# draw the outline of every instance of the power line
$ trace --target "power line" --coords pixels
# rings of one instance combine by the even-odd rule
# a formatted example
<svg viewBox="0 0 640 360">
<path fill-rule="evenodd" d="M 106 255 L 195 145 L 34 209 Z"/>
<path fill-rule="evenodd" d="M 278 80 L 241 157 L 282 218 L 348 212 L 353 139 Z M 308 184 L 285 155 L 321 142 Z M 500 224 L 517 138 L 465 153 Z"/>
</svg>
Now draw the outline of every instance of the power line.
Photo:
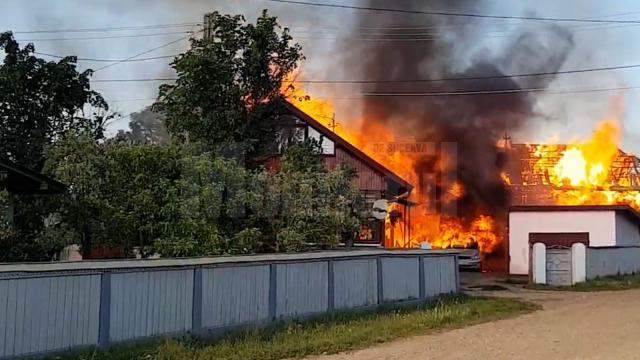
<svg viewBox="0 0 640 360">
<path fill-rule="evenodd" d="M 148 101 L 157 100 L 157 98 L 134 98 L 132 99 L 108 99 L 104 99 L 108 102 L 107 103 L 129 102 Z"/>
<path fill-rule="evenodd" d="M 56 38 L 27 39 L 16 39 L 17 41 L 26 42 L 53 41 L 66 41 L 89 40 L 96 40 L 111 39 L 128 38 L 149 37 L 164 36 L 168 35 L 189 34 L 194 33 L 191 31 L 180 31 L 178 32 L 168 32 L 158 33 L 142 34 L 120 35 L 109 36 L 93 37 L 78 37 Z"/>
<path fill-rule="evenodd" d="M 335 4 L 308 2 L 289 0 L 265 0 L 271 2 L 293 4 L 319 7 L 336 8 L 371 11 L 387 12 L 436 16 L 460 17 L 473 18 L 499 19 L 503 20 L 508 19 L 518 20 L 539 21 L 567 22 L 584 23 L 621 24 L 640 24 L 640 20 L 616 20 L 594 19 L 568 18 L 554 18 L 546 17 L 524 16 L 491 15 L 487 14 L 464 13 L 433 11 L 425 11 L 375 7 L 369 7 Z"/>
<path fill-rule="evenodd" d="M 639 68 L 640 64 L 634 64 L 630 65 L 614 66 L 605 67 L 578 69 L 549 72 L 526 73 L 505 75 L 484 76 L 464 77 L 453 77 L 426 79 L 387 80 L 310 80 L 288 81 L 291 82 L 314 84 L 362 84 L 385 83 L 421 83 L 432 82 L 455 81 L 486 80 L 492 80 L 509 78 L 528 77 L 533 77 L 554 75 L 571 74 L 595 72 L 617 70 Z"/>
<path fill-rule="evenodd" d="M 547 94 L 577 94 L 582 93 L 605 92 L 640 89 L 640 86 L 626 86 L 624 87 L 602 88 L 570 89 L 564 90 L 556 90 L 545 88 L 531 88 L 513 89 L 491 90 L 467 91 L 439 92 L 407 93 L 361 93 L 361 97 L 431 97 L 454 96 L 490 95 L 499 95 L 519 93 L 535 93 L 544 92 Z"/>
<path fill-rule="evenodd" d="M 543 93 L 552 95 L 563 94 L 574 94 L 635 90 L 640 89 L 640 86 L 619 86 L 621 87 L 597 88 L 556 89 L 542 88 L 517 88 L 511 89 L 489 90 L 459 91 L 435 92 L 401 93 L 396 93 L 392 92 L 386 93 L 370 93 L 364 92 L 359 94 L 359 97 L 323 97 L 317 99 L 348 100 L 359 100 L 371 97 L 435 97 L 458 96 L 489 95 L 506 95 L 520 93 Z M 146 101 L 157 100 L 157 98 L 138 98 L 134 99 L 126 99 L 108 100 L 108 102 L 113 102 Z"/>
<path fill-rule="evenodd" d="M 188 35 L 172 41 L 165 43 L 161 45 L 144 51 L 136 54 L 125 59 L 120 60 L 103 66 L 93 71 L 94 73 L 116 65 L 136 58 L 146 54 L 166 47 L 184 40 L 190 37 L 190 35 Z M 202 33 L 202 30 L 198 31 Z"/>
<path fill-rule="evenodd" d="M 142 78 L 134 79 L 136 78 L 132 79 L 92 79 L 91 82 L 94 83 L 106 83 L 133 82 L 152 82 L 171 81 L 175 81 L 178 79 L 176 78 Z"/>
<path fill-rule="evenodd" d="M 138 62 L 154 60 L 160 59 L 175 58 L 181 54 L 175 54 L 171 55 L 168 55 L 152 57 L 132 59 L 127 60 L 125 59 L 105 59 L 89 58 L 85 58 L 77 57 L 78 62 L 79 61 L 102 62 Z M 69 56 L 64 56 L 60 55 L 44 53 L 40 52 L 34 52 L 34 54 L 55 58 L 62 59 Z"/>
<path fill-rule="evenodd" d="M 132 31 L 139 30 L 158 29 L 182 27 L 201 26 L 202 22 L 187 22 L 183 23 L 161 24 L 115 27 L 89 28 L 54 29 L 40 30 L 11 31 L 15 34 L 26 34 L 49 33 L 63 33 L 68 32 L 72 33 L 81 32 L 98 32 L 121 31 Z"/>
<path fill-rule="evenodd" d="M 315 84 L 362 84 L 395 83 L 428 83 L 433 82 L 456 81 L 489 80 L 493 80 L 509 78 L 545 76 L 594 72 L 618 70 L 640 68 L 640 64 L 603 67 L 579 69 L 566 70 L 551 72 L 526 73 L 488 76 L 460 77 L 449 77 L 425 79 L 377 80 L 288 80 L 282 81 L 285 83 Z M 131 79 L 94 79 L 90 82 L 102 83 L 117 82 L 148 82 L 171 81 L 177 80 L 177 78 L 133 78 Z"/>
</svg>

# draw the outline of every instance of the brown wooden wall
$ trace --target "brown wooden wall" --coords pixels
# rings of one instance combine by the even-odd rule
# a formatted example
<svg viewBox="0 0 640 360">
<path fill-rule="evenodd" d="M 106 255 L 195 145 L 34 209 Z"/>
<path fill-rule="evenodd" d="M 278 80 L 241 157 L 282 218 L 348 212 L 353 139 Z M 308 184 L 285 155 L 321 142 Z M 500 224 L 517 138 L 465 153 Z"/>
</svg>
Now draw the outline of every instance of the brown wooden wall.
<svg viewBox="0 0 640 360">
<path fill-rule="evenodd" d="M 360 159 L 348 153 L 341 147 L 337 146 L 335 150 L 335 156 L 329 156 L 325 157 L 325 163 L 328 169 L 333 169 L 340 163 L 349 165 L 357 171 L 358 176 L 354 181 L 357 187 L 361 190 L 369 190 L 386 191 L 387 188 L 384 174 L 377 172 Z"/>
</svg>

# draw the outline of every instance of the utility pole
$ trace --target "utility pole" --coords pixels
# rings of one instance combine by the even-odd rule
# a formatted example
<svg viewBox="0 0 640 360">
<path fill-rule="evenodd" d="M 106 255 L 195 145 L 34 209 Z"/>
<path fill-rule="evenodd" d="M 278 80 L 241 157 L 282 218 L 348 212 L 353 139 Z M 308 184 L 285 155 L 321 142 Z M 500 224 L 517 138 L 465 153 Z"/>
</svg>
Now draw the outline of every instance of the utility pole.
<svg viewBox="0 0 640 360">
<path fill-rule="evenodd" d="M 511 138 L 509 135 L 507 130 L 505 130 L 503 138 L 504 143 L 504 147 L 505 149 L 509 149 L 511 146 Z"/>
<path fill-rule="evenodd" d="M 331 123 L 327 125 L 332 131 L 332 132 L 336 133 L 335 132 L 336 127 L 340 125 L 339 123 L 336 123 L 335 118 L 335 114 L 334 112 L 331 119 Z"/>
<path fill-rule="evenodd" d="M 203 27 L 203 35 L 205 39 L 212 37 L 212 27 L 211 20 L 212 14 L 207 12 L 204 16 Z"/>
</svg>

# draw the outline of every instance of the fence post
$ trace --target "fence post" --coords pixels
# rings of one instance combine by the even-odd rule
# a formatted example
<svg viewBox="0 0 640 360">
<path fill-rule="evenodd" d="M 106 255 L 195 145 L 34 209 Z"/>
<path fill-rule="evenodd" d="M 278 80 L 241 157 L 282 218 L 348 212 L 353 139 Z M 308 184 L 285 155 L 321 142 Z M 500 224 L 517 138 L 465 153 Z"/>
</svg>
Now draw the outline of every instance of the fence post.
<svg viewBox="0 0 640 360">
<path fill-rule="evenodd" d="M 193 288 L 192 311 L 192 331 L 198 332 L 202 327 L 202 272 L 203 268 L 199 267 L 194 269 L 193 276 Z"/>
<path fill-rule="evenodd" d="M 384 302 L 383 282 L 382 263 L 382 259 L 379 255 L 376 259 L 377 263 L 377 279 L 378 301 L 378 305 L 382 305 Z"/>
<path fill-rule="evenodd" d="M 455 254 L 454 257 L 454 269 L 456 285 L 456 293 L 460 292 L 460 276 L 459 259 L 458 254 Z"/>
<path fill-rule="evenodd" d="M 269 290 L 269 315 L 270 319 L 274 320 L 277 316 L 276 312 L 277 308 L 276 304 L 277 300 L 277 264 L 273 262 L 270 266 L 270 275 L 269 279 L 270 283 Z"/>
<path fill-rule="evenodd" d="M 421 299 L 425 299 L 426 297 L 425 279 L 424 262 L 424 256 L 419 256 L 417 257 L 418 263 L 419 285 L 419 298 Z"/>
<path fill-rule="evenodd" d="M 109 345 L 110 331 L 110 319 L 111 297 L 111 273 L 107 271 L 101 274 L 100 302 L 99 313 L 99 333 L 98 344 L 100 348 L 105 348 Z"/>
<path fill-rule="evenodd" d="M 327 269 L 328 267 L 328 311 L 330 311 L 334 310 L 335 306 L 335 296 L 334 273 L 334 261 L 329 259 Z"/>
</svg>

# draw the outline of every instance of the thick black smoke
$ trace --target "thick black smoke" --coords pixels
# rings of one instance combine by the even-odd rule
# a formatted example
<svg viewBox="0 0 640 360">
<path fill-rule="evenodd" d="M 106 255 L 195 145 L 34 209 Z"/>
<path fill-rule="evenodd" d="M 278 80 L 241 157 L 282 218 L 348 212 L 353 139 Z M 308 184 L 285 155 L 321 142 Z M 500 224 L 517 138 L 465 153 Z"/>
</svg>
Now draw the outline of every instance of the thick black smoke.
<svg viewBox="0 0 640 360">
<path fill-rule="evenodd" d="M 503 74 L 555 72 L 561 67 L 573 46 L 572 34 L 560 26 L 549 24 L 528 24 L 506 36 L 501 51 L 487 49 L 470 54 L 468 48 L 480 37 L 489 35 L 483 27 L 487 20 L 378 12 L 362 12 L 358 19 L 356 31 L 366 38 L 377 39 L 364 41 L 359 50 L 359 57 L 350 59 L 348 68 L 365 79 L 398 80 L 434 79 L 468 77 L 497 77 L 490 79 L 455 81 L 387 82 L 362 85 L 363 93 L 443 93 L 546 88 L 553 79 L 554 75 L 510 78 Z M 454 169 L 466 191 L 464 196 L 458 203 L 458 214 L 468 220 L 481 213 L 497 215 L 504 214 L 509 202 L 509 192 L 501 178 L 501 155 L 496 145 L 505 133 L 518 129 L 533 116 L 536 92 L 515 92 L 503 94 L 488 94 L 460 96 L 368 96 L 363 103 L 364 133 L 372 122 L 382 123 L 399 135 L 416 137 L 416 141 L 457 142 L 457 168 L 440 168 L 443 173 L 428 181 L 425 187 L 435 187 L 438 194 L 447 185 L 445 179 L 451 179 Z M 415 10 L 469 13 L 487 13 L 480 0 L 408 0 L 402 2 L 402 8 Z M 418 175 L 438 171 L 438 160 L 426 156 L 415 168 Z M 385 0 L 369 0 L 367 5 L 374 7 L 389 7 L 390 2 Z M 422 188 L 426 194 L 434 192 Z"/>
</svg>

